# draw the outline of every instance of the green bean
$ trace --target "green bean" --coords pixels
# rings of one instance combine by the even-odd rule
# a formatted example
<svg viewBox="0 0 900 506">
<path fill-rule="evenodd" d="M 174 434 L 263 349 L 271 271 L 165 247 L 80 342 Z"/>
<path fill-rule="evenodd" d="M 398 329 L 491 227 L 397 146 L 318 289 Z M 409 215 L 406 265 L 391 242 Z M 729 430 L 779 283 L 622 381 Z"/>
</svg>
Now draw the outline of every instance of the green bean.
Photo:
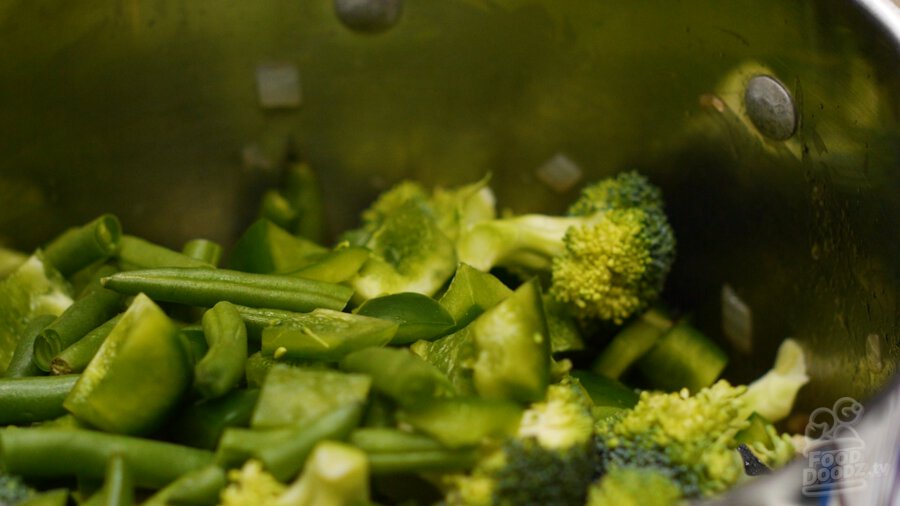
<svg viewBox="0 0 900 506">
<path fill-rule="evenodd" d="M 104 286 L 121 293 L 131 295 L 143 292 L 153 299 L 198 306 L 210 307 L 223 300 L 252 307 L 265 307 L 303 312 L 319 308 L 343 310 L 352 295 L 352 289 L 342 285 L 276 275 L 257 274 L 221 269 L 187 268 L 162 268 L 118 273 L 103 279 Z"/>
<path fill-rule="evenodd" d="M 472 448 L 451 450 L 444 447 L 437 441 L 429 437 L 388 428 L 362 428 L 356 430 L 350 435 L 349 442 L 367 453 L 371 471 L 375 474 L 391 474 L 427 471 L 439 471 L 462 470 L 471 468 L 477 459 L 476 451 Z"/>
<path fill-rule="evenodd" d="M 34 344 L 36 339 L 44 329 L 57 318 L 52 315 L 43 315 L 35 318 L 29 323 L 20 339 L 18 341 L 9 365 L 3 375 L 6 377 L 22 377 L 39 375 L 41 371 L 34 362 Z"/>
<path fill-rule="evenodd" d="M 263 195 L 260 202 L 259 217 L 267 219 L 280 227 L 284 229 L 290 229 L 297 219 L 297 214 L 296 210 L 292 208 L 290 202 L 276 190 L 268 190 Z"/>
<path fill-rule="evenodd" d="M 179 443 L 206 449 L 214 449 L 226 427 L 246 427 L 249 423 L 259 396 L 259 389 L 240 389 L 235 390 L 220 398 L 203 401 L 188 407 L 172 421 L 168 428 L 168 432 L 173 440 Z"/>
<path fill-rule="evenodd" d="M 353 445 L 369 453 L 389 453 L 430 451 L 444 449 L 440 442 L 425 435 L 412 433 L 392 428 L 375 428 L 367 427 L 357 429 L 352 432 L 348 440 Z"/>
<path fill-rule="evenodd" d="M 471 469 L 478 459 L 477 451 L 470 449 L 452 450 L 446 449 L 422 451 L 389 453 L 377 453 L 367 454 L 370 469 L 373 474 L 390 474 L 437 471 L 455 471 Z"/>
<path fill-rule="evenodd" d="M 209 348 L 201 325 L 191 325 L 179 329 L 178 334 L 179 343 L 181 343 L 189 362 L 192 366 L 196 366 L 208 352 Z"/>
<path fill-rule="evenodd" d="M 91 331 L 83 337 L 60 352 L 51 360 L 50 367 L 52 373 L 56 375 L 79 373 L 83 371 L 94 357 L 106 338 L 120 319 L 122 315 L 117 315 Z"/>
<path fill-rule="evenodd" d="M 61 416 L 66 412 L 63 406 L 63 401 L 78 379 L 79 375 L 68 375 L 64 376 L 48 376 L 13 378 L 6 378 L 0 379 L 0 425 L 30 423 L 52 419 Z"/>
<path fill-rule="evenodd" d="M 128 235 L 123 235 L 120 241 L 120 245 L 116 254 L 121 268 L 125 270 L 171 267 L 180 267 L 211 268 L 211 264 L 206 262 L 136 237 Z"/>
<path fill-rule="evenodd" d="M 161 488 L 184 474 L 208 465 L 212 462 L 213 456 L 211 452 L 174 444 L 128 436 L 116 435 L 89 430 L 44 428 L 8 428 L 0 430 L 0 463 L 8 473 L 15 474 L 28 478 L 59 478 L 77 475 L 92 478 L 102 478 L 105 474 L 106 463 L 113 454 L 121 454 L 134 478 L 135 487 Z"/>
<path fill-rule="evenodd" d="M 97 261 L 105 259 L 114 253 L 119 245 L 121 237 L 121 227 L 119 221 L 114 215 L 104 214 L 86 225 L 70 229 L 62 234 L 44 247 L 44 258 L 48 261 L 63 275 L 67 276 Z"/>
<path fill-rule="evenodd" d="M 277 479 L 284 482 L 291 480 L 300 472 L 307 457 L 317 442 L 327 439 L 336 440 L 345 439 L 357 425 L 361 417 L 361 405 L 354 404 L 341 407 L 322 415 L 310 422 L 282 429 L 260 431 L 248 429 L 230 428 L 225 431 L 220 442 L 216 456 L 218 463 L 227 466 L 239 465 L 249 458 L 255 458 L 261 461 L 267 470 Z"/>
<path fill-rule="evenodd" d="M 234 388 L 244 376 L 244 365 L 247 359 L 247 336 L 245 324 L 233 304 L 224 301 L 218 303 L 203 315 L 202 321 L 203 329 L 209 348 L 207 353 L 195 366 L 194 388 L 205 398 L 219 398 Z"/>
<path fill-rule="evenodd" d="M 222 246 L 213 241 L 205 239 L 199 238 L 187 242 L 182 249 L 182 253 L 187 256 L 214 266 L 218 265 L 223 251 Z"/>
<path fill-rule="evenodd" d="M 297 218 L 290 230 L 291 232 L 320 243 L 324 235 L 324 225 L 322 196 L 315 173 L 307 163 L 295 163 L 290 166 L 284 176 L 284 188 L 282 193 L 289 204 L 297 213 Z"/>
<path fill-rule="evenodd" d="M 168 506 L 172 504 L 186 504 L 194 506 L 205 505 L 213 506 L 217 504 L 221 490 L 227 485 L 227 475 L 224 469 L 216 465 L 210 465 L 190 472 L 184 475 L 168 485 L 149 498 L 142 506 Z"/>
<path fill-rule="evenodd" d="M 34 361 L 42 371 L 50 371 L 51 362 L 56 355 L 83 337 L 92 330 L 101 325 L 117 313 L 121 306 L 122 298 L 119 294 L 101 286 L 99 279 L 115 272 L 113 267 L 108 266 L 98 270 L 95 279 L 85 290 L 81 297 L 75 301 L 51 324 L 41 332 L 34 344 Z"/>
<path fill-rule="evenodd" d="M 109 459 L 107 463 L 105 476 L 102 488 L 89 499 L 84 506 L 129 506 L 134 504 L 134 489 L 131 475 L 124 458 L 121 454 L 113 454 Z"/>
</svg>

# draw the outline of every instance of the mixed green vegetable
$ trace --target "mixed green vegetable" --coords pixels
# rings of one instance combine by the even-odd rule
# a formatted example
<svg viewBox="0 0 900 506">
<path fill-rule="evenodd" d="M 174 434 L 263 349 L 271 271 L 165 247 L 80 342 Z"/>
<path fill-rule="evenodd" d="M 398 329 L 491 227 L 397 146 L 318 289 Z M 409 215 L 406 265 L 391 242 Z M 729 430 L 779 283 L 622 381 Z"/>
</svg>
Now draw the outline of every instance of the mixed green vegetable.
<svg viewBox="0 0 900 506">
<path fill-rule="evenodd" d="M 807 381 L 802 351 L 792 340 L 784 341 L 772 370 L 747 387 L 718 380 L 727 363 L 724 351 L 690 324 L 662 307 L 659 297 L 675 257 L 675 241 L 659 189 L 638 173 L 628 172 L 588 185 L 564 217 L 535 214 L 498 216 L 488 178 L 459 188 L 429 190 L 414 182 L 403 182 L 385 192 L 362 214 L 362 223 L 329 248 L 322 243 L 321 201 L 308 166 L 290 167 L 283 187 L 265 194 L 258 219 L 229 250 L 227 268 L 218 266 L 224 248 L 205 239 L 192 240 L 179 252 L 121 232 L 118 219 L 109 214 L 64 233 L 29 256 L 0 250 L 0 447 L 0 506 L 42 504 L 284 506 L 396 504 L 491 505 L 666 505 L 717 494 L 757 473 L 782 465 L 795 454 L 790 438 L 772 425 L 789 414 L 797 390 Z"/>
</svg>

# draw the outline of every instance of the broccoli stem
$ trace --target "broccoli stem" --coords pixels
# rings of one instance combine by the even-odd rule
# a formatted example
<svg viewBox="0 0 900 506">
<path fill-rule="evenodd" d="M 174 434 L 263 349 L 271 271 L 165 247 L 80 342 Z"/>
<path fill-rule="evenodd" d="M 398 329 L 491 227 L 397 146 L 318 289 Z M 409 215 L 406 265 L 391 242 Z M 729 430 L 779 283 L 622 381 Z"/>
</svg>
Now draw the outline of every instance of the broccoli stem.
<svg viewBox="0 0 900 506">
<path fill-rule="evenodd" d="M 78 299 L 39 335 L 34 344 L 34 360 L 37 366 L 43 371 L 50 371 L 53 358 L 62 351 L 108 320 L 117 313 L 121 305 L 122 297 L 116 292 L 103 288 L 100 284 L 100 278 L 116 273 L 114 267 L 106 266 L 98 270 L 92 283 L 85 289 L 84 294 Z"/>
<path fill-rule="evenodd" d="M 161 268 L 118 273 L 101 280 L 104 286 L 123 294 L 132 295 L 142 292 L 153 299 L 197 306 L 210 307 L 222 300 L 253 307 L 265 307 L 303 312 L 319 308 L 343 310 L 352 295 L 352 289 L 342 285 L 276 275 L 257 274 L 221 269 L 195 268 Z"/>
<path fill-rule="evenodd" d="M 233 391 L 222 397 L 197 403 L 184 410 L 168 427 L 168 432 L 175 441 L 179 443 L 206 449 L 214 449 L 224 431 L 229 427 L 246 427 L 249 423 L 259 396 L 259 389 L 243 389 Z"/>
<path fill-rule="evenodd" d="M 216 456 L 218 464 L 229 466 L 239 465 L 251 457 L 261 461 L 269 472 L 278 480 L 286 482 L 294 478 L 301 470 L 307 457 L 317 442 L 324 440 L 344 440 L 358 424 L 361 419 L 362 409 L 360 405 L 350 404 L 326 413 L 309 422 L 282 429 L 262 431 L 234 428 L 226 429 L 220 441 Z"/>
<path fill-rule="evenodd" d="M 196 365 L 194 387 L 204 398 L 219 398 L 235 387 L 244 376 L 244 367 L 247 357 L 247 334 L 244 322 L 233 304 L 223 301 L 204 313 L 202 320 L 203 332 L 209 347 L 208 352 Z"/>
<path fill-rule="evenodd" d="M 67 374 L 66 376 L 47 376 L 12 378 L 6 378 L 0 379 L 0 425 L 32 423 L 56 418 L 66 413 L 62 403 L 80 376 Z"/>
<path fill-rule="evenodd" d="M 44 247 L 44 258 L 66 277 L 99 260 L 107 258 L 115 252 L 121 239 L 121 227 L 119 221 L 114 215 L 105 214 L 85 225 L 67 230 Z"/>
<path fill-rule="evenodd" d="M 160 488 L 187 473 L 210 464 L 214 455 L 208 451 L 152 440 L 79 429 L 27 428 L 0 429 L 0 445 L 3 449 L 0 462 L 8 472 L 28 478 L 61 478 L 75 475 L 99 479 L 104 477 L 106 464 L 112 455 L 121 454 L 128 465 L 137 487 Z"/>
<path fill-rule="evenodd" d="M 217 504 L 221 490 L 227 485 L 227 477 L 226 472 L 223 468 L 216 465 L 209 465 L 187 473 L 160 490 L 144 502 L 142 506 L 168 506 L 172 504 L 207 505 L 211 506 Z"/>
<path fill-rule="evenodd" d="M 52 315 L 42 315 L 35 318 L 29 323 L 21 337 L 17 343 L 9 365 L 2 376 L 11 378 L 18 377 L 37 376 L 42 372 L 34 362 L 34 345 L 35 341 L 43 330 L 49 325 L 57 319 Z"/>
<path fill-rule="evenodd" d="M 107 337 L 120 319 L 122 315 L 117 315 L 91 331 L 81 338 L 60 352 L 51 360 L 50 367 L 52 373 L 56 375 L 79 373 L 83 371 L 93 358 Z"/>
<path fill-rule="evenodd" d="M 182 250 L 183 254 L 189 257 L 209 264 L 213 266 L 217 266 L 221 258 L 223 250 L 222 246 L 213 241 L 201 238 L 188 241 L 184 246 Z"/>
</svg>

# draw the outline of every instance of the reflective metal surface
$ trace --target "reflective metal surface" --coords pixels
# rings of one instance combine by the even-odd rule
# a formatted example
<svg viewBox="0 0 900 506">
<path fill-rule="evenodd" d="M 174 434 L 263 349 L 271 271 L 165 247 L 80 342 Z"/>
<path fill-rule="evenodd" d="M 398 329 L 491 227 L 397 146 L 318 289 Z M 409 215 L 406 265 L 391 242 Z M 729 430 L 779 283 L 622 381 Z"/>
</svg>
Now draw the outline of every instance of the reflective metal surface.
<svg viewBox="0 0 900 506">
<path fill-rule="evenodd" d="M 900 358 L 900 34 L 897 11 L 887 1 L 781 0 L 597 2 L 570 0 L 450 0 L 406 3 L 398 25 L 379 35 L 355 33 L 339 23 L 331 1 L 91 0 L 63 3 L 46 0 L 10 0 L 0 8 L 0 202 L 0 243 L 30 249 L 63 227 L 109 210 L 121 216 L 126 229 L 173 246 L 200 234 L 228 243 L 249 221 L 260 191 L 274 180 L 288 145 L 294 143 L 321 173 L 331 231 L 349 227 L 360 209 L 379 191 L 404 176 L 447 185 L 474 180 L 491 170 L 500 203 L 514 210 L 562 210 L 578 188 L 556 191 L 534 171 L 561 154 L 590 179 L 634 167 L 664 187 L 681 250 L 667 297 L 692 311 L 698 325 L 727 344 L 736 337 L 723 330 L 723 286 L 747 308 L 740 345 L 731 344 L 733 381 L 749 381 L 771 364 L 777 342 L 790 335 L 804 344 L 813 382 L 801 392 L 797 418 L 842 396 L 868 400 L 894 377 Z M 775 76 L 793 96 L 799 123 L 791 139 L 776 142 L 759 134 L 742 101 L 748 80 L 760 74 Z"/>
</svg>

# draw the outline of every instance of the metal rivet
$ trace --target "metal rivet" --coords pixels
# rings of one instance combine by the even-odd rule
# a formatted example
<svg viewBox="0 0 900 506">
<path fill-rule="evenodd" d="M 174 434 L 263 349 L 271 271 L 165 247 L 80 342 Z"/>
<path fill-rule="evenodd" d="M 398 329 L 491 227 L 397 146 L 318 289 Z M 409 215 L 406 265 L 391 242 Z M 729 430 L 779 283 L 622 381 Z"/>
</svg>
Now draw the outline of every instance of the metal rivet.
<svg viewBox="0 0 900 506">
<path fill-rule="evenodd" d="M 773 77 L 765 75 L 760 75 L 752 78 L 747 85 L 744 98 L 745 106 L 748 115 L 753 124 L 762 135 L 775 140 L 787 140 L 795 133 L 797 125 L 797 113 L 792 96 L 785 86 Z"/>
<path fill-rule="evenodd" d="M 356 31 L 372 33 L 384 31 L 396 24 L 401 14 L 403 1 L 399 0 L 334 0 L 334 6 L 336 14 L 343 24 L 349 28 Z"/>
</svg>

